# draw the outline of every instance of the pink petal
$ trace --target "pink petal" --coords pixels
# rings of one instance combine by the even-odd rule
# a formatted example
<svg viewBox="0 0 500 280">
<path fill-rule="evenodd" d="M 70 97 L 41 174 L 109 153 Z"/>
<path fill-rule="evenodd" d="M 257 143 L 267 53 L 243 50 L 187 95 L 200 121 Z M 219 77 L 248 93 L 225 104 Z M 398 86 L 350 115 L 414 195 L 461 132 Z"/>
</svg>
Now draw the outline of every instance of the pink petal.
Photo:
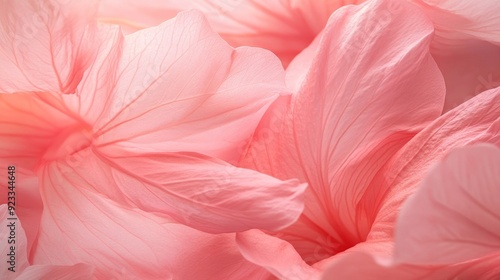
<svg viewBox="0 0 500 280">
<path fill-rule="evenodd" d="M 432 52 L 446 80 L 447 94 L 444 111 L 448 111 L 483 91 L 500 86 L 500 71 L 497 66 L 500 62 L 500 31 L 498 27 L 500 21 L 497 15 L 500 11 L 497 1 L 488 0 L 477 3 L 453 0 L 442 1 L 432 0 L 415 0 L 429 16 L 435 25 L 436 33 L 432 46 Z"/>
<path fill-rule="evenodd" d="M 33 257 L 35 263 L 44 264 L 71 265 L 82 262 L 95 266 L 95 278 L 100 279 L 172 279 L 235 279 L 264 279 L 267 272 L 244 260 L 238 251 L 234 239 L 234 234 L 226 234 L 212 235 L 200 232 L 140 210 L 122 207 L 113 201 L 66 181 L 64 176 L 57 174 L 49 166 L 41 194 L 46 201 L 36 250 Z M 98 186 L 105 188 L 105 184 Z"/>
<path fill-rule="evenodd" d="M 62 180 L 69 185 L 93 191 L 111 198 L 119 203 L 151 212 L 166 214 L 187 225 L 200 230 L 213 233 L 222 232 L 236 232 L 256 228 L 271 230 L 278 230 L 293 223 L 303 210 L 302 194 L 306 186 L 294 180 L 282 181 L 255 171 L 235 167 L 217 159 L 190 153 L 173 153 L 134 155 L 125 154 L 111 159 L 95 155 L 87 149 L 66 160 L 52 163 L 41 176 L 44 184 L 51 184 L 53 180 Z M 88 174 L 95 174 L 89 178 Z"/>
<path fill-rule="evenodd" d="M 93 59 L 95 48 L 99 45 L 94 33 L 95 25 L 92 20 L 97 7 L 95 1 L 61 1 L 57 0 L 41 1 L 33 0 L 21 1 L 1 0 L 0 5 L 0 49 L 0 92 L 8 93 L 26 91 L 46 91 L 61 93 L 73 93 L 81 79 L 86 68 Z"/>
<path fill-rule="evenodd" d="M 450 151 L 454 148 L 484 142 L 500 145 L 500 87 L 485 92 L 454 109 L 438 119 L 420 133 L 398 153 L 376 177 L 371 184 L 375 186 L 385 186 L 374 199 L 380 204 L 380 210 L 372 228 L 369 239 L 378 239 L 388 237 L 392 237 L 397 215 L 402 204 L 421 182 L 426 175 L 430 167 L 438 162 Z"/>
<path fill-rule="evenodd" d="M 126 37 L 117 76 L 107 109 L 96 125 L 96 145 L 100 150 L 109 155 L 117 154 L 122 149 L 138 152 L 175 151 L 194 151 L 227 160 L 236 160 L 268 106 L 282 93 L 286 92 L 284 85 L 284 71 L 276 57 L 267 51 L 254 48 L 240 48 L 235 50 L 229 46 L 213 31 L 200 13 L 192 11 L 180 14 L 176 18 L 157 27 L 140 31 Z"/>
<path fill-rule="evenodd" d="M 237 233 L 236 240 L 239 249 L 243 256 L 249 261 L 266 269 L 280 279 L 298 280 L 303 279 L 318 279 L 319 275 L 319 271 L 314 269 L 305 263 L 290 243 L 276 237 L 266 234 L 259 230 L 251 230 L 246 232 Z"/>
<path fill-rule="evenodd" d="M 500 256 L 500 175 L 500 149 L 491 145 L 477 145 L 456 150 L 452 152 L 437 165 L 433 167 L 422 183 L 418 190 L 405 204 L 398 219 L 395 238 L 396 242 L 395 259 L 400 262 L 431 264 L 463 262 L 495 253 Z"/>
<path fill-rule="evenodd" d="M 278 55 L 285 66 L 303 49 L 307 46 L 325 25 L 331 13 L 343 5 L 359 3 L 363 0 L 351 0 L 347 1 L 331 0 L 320 1 L 304 0 L 271 1 L 257 0 L 237 0 L 233 1 L 217 0 L 201 0 L 181 1 L 177 0 L 163 1 L 159 0 L 153 1 L 147 1 L 129 0 L 125 1 L 111 0 L 102 0 L 99 10 L 100 20 L 104 22 L 120 24 L 128 32 L 133 32 L 146 27 L 157 25 L 173 17 L 180 11 L 194 9 L 202 11 L 216 31 L 232 46 L 254 46 L 268 49 Z"/>
<path fill-rule="evenodd" d="M 333 14 L 321 38 L 299 56 L 298 60 L 291 63 L 286 73 L 302 80 L 290 86 L 297 90 L 287 111 L 282 106 L 265 117 L 270 127 L 260 127 L 256 133 L 258 137 L 263 129 L 268 129 L 271 136 L 254 142 L 242 165 L 274 176 L 281 179 L 297 178 L 310 184 L 309 190 L 306 194 L 306 208 L 298 224 L 286 230 L 300 254 L 313 256 L 317 243 L 323 244 L 328 254 L 335 254 L 363 240 L 367 235 L 377 210 L 371 194 L 378 191 L 378 186 L 370 187 L 370 183 L 380 168 L 413 136 L 441 114 L 445 90 L 442 77 L 429 52 L 433 29 L 432 25 L 414 5 L 404 2 L 370 1 L 362 5 L 347 7 Z M 356 25 L 363 29 L 353 29 Z M 302 241 L 296 235 L 303 236 Z"/>
</svg>

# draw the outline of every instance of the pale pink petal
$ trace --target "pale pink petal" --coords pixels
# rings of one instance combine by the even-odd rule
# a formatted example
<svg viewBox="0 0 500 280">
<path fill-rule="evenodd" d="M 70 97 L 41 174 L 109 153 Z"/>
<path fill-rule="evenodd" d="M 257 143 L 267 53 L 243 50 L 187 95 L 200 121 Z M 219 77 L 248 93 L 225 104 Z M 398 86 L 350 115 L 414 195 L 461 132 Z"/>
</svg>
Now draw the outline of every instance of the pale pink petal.
<svg viewBox="0 0 500 280">
<path fill-rule="evenodd" d="M 453 0 L 442 1 L 438 0 L 413 0 L 419 4 L 434 23 L 436 30 L 432 46 L 432 53 L 445 77 L 447 89 L 447 95 L 444 109 L 447 111 L 457 106 L 481 92 L 496 87 L 500 86 L 500 71 L 497 67 L 500 63 L 500 20 L 498 16 L 500 9 L 497 1 L 491 0 L 476 2 Z"/>
<path fill-rule="evenodd" d="M 61 93 L 73 93 L 81 79 L 87 66 L 95 58 L 94 50 L 99 45 L 94 33 L 95 25 L 93 18 L 97 8 L 96 1 L 77 1 L 49 0 L 45 1 L 31 0 L 24 1 L 2 0 L 0 4 L 0 65 L 0 92 L 8 93 L 26 91 L 46 91 Z"/>
<path fill-rule="evenodd" d="M 45 177 L 42 193 L 45 205 L 37 246 L 33 256 L 34 262 L 38 264 L 72 265 L 82 262 L 95 266 L 95 278 L 100 279 L 255 279 L 264 279 L 269 273 L 246 261 L 238 251 L 234 239 L 234 234 L 224 234 L 214 235 L 206 234 L 137 209 L 124 208 L 113 201 L 73 184 L 65 176 L 55 172 L 49 168 Z M 104 184 L 97 187 L 106 188 Z"/>
<path fill-rule="evenodd" d="M 371 195 L 378 187 L 369 188 L 371 181 L 382 166 L 413 136 L 441 114 L 445 91 L 442 77 L 429 52 L 429 47 L 433 31 L 432 25 L 415 5 L 402 1 L 369 1 L 364 4 L 344 8 L 333 14 L 320 39 L 302 53 L 287 69 L 287 74 L 302 80 L 300 84 L 294 81 L 291 87 L 297 90 L 292 98 L 288 112 L 281 106 L 264 118 L 273 137 L 257 138 L 264 127 L 257 129 L 255 141 L 241 165 L 275 176 L 281 179 L 296 178 L 309 183 L 310 187 L 306 193 L 306 207 L 303 215 L 297 224 L 286 230 L 292 243 L 302 256 L 311 256 L 310 262 L 318 261 L 319 256 L 324 257 L 344 250 L 363 240 L 368 233 L 377 209 Z M 320 254 L 314 251 L 319 243 L 325 251 Z"/>
<path fill-rule="evenodd" d="M 85 264 L 79 263 L 81 264 L 77 264 L 69 266 L 43 265 L 37 265 L 31 266 L 24 270 L 20 276 L 15 279 L 17 280 L 52 280 L 56 279 L 59 280 L 92 279 L 94 270 L 92 266 Z"/>
<path fill-rule="evenodd" d="M 139 31 L 126 37 L 123 52 L 109 105 L 95 126 L 97 140 L 95 144 L 100 150 L 109 155 L 117 154 L 116 150 L 125 149 L 136 152 L 177 151 L 194 151 L 223 159 L 236 161 L 245 145 L 268 106 L 282 93 L 286 92 L 284 85 L 284 71 L 277 58 L 271 53 L 260 49 L 244 47 L 235 50 L 225 43 L 210 27 L 208 23 L 199 12 L 192 11 L 179 14 L 176 18 L 157 27 Z"/>
<path fill-rule="evenodd" d="M 252 170 L 235 167 L 220 160 L 192 153 L 165 153 L 136 155 L 123 153 L 121 157 L 109 158 L 94 155 L 90 150 L 86 149 L 65 160 L 53 162 L 42 175 L 44 184 L 48 184 L 59 177 L 69 181 L 70 185 L 83 189 L 87 189 L 111 198 L 115 201 L 150 212 L 166 214 L 194 228 L 208 232 L 234 232 L 257 228 L 272 230 L 278 230 L 293 223 L 303 210 L 302 195 L 306 186 L 294 180 L 282 181 Z"/>
<path fill-rule="evenodd" d="M 241 254 L 249 261 L 266 269 L 280 279 L 298 280 L 305 279 L 319 279 L 320 272 L 307 265 L 291 244 L 277 237 L 274 237 L 259 230 L 251 230 L 236 234 L 236 241 Z"/>
<path fill-rule="evenodd" d="M 392 237 L 397 215 L 402 204 L 421 182 L 431 167 L 438 162 L 450 151 L 454 148 L 484 142 L 500 145 L 500 87 L 485 92 L 454 109 L 436 120 L 408 143 L 387 165 L 383 171 L 379 172 L 372 182 L 372 186 L 385 186 L 371 198 L 379 204 L 380 209 L 368 239 L 376 239 Z"/>
<path fill-rule="evenodd" d="M 500 254 L 500 149 L 492 145 L 483 144 L 454 150 L 437 165 L 432 168 L 414 195 L 405 204 L 397 221 L 395 240 L 396 246 L 395 257 L 398 262 L 408 263 L 437 264 L 448 264 L 470 260 L 492 254 Z"/>
<path fill-rule="evenodd" d="M 216 31 L 232 46 L 254 46 L 268 49 L 278 55 L 285 66 L 303 49 L 309 44 L 325 25 L 331 13 L 343 5 L 359 3 L 363 0 L 350 0 L 346 1 L 334 0 L 324 0 L 320 1 L 308 0 L 267 1 L 261 0 L 192 0 L 188 1 L 178 0 L 158 0 L 150 1 L 128 0 L 124 1 L 114 0 L 102 0 L 99 9 L 100 20 L 104 22 L 119 24 L 128 32 L 133 32 L 146 27 L 157 25 L 175 16 L 180 11 L 191 9 L 202 11 Z"/>
</svg>

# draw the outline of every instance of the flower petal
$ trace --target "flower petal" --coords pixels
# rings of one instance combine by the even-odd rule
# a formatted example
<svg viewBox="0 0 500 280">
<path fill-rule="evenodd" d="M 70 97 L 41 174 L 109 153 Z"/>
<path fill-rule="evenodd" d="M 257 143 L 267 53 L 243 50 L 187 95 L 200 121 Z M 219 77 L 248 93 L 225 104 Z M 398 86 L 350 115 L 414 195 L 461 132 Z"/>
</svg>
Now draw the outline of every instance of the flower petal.
<svg viewBox="0 0 500 280">
<path fill-rule="evenodd" d="M 436 30 L 434 39 L 431 47 L 433 55 L 437 61 L 446 81 L 447 95 L 444 110 L 448 111 L 483 91 L 500 86 L 500 71 L 497 66 L 500 62 L 500 21 L 497 15 L 500 11 L 498 4 L 495 0 L 488 0 L 478 3 L 456 0 L 413 0 L 419 4 L 433 22 Z"/>
<path fill-rule="evenodd" d="M 236 240 L 239 249 L 242 254 L 247 260 L 268 270 L 275 276 L 281 279 L 297 280 L 304 279 L 318 279 L 319 275 L 319 270 L 315 270 L 304 262 L 301 257 L 296 251 L 291 244 L 277 237 L 266 234 L 259 230 L 251 230 L 236 234 Z"/>
<path fill-rule="evenodd" d="M 78 153 L 64 161 L 53 162 L 43 175 L 46 184 L 51 177 L 62 176 L 70 185 L 105 195 L 122 204 L 148 211 L 169 215 L 178 221 L 194 228 L 211 233 L 228 232 L 236 232 L 256 228 L 271 230 L 278 230 L 294 222 L 303 210 L 302 195 L 306 186 L 294 180 L 282 181 L 255 171 L 235 167 L 217 159 L 190 153 L 172 153 L 133 155 L 122 154 L 122 156 L 109 159 L 100 155 L 96 156 L 88 149 Z M 89 178 L 88 174 L 95 174 Z"/>
<path fill-rule="evenodd" d="M 94 34 L 95 24 L 92 19 L 97 8 L 96 1 L 65 1 L 57 0 L 41 1 L 33 0 L 23 1 L 1 0 L 0 5 L 0 50 L 0 92 L 11 93 L 25 91 L 38 91 L 62 93 L 74 93 L 88 65 L 94 58 L 94 50 L 98 45 L 98 41 Z"/>
<path fill-rule="evenodd" d="M 64 176 L 49 167 L 45 172 L 42 190 L 42 198 L 46 201 L 36 250 L 33 257 L 35 263 L 42 264 L 74 265 L 76 263 L 83 262 L 95 265 L 95 278 L 100 279 L 264 279 L 267 272 L 244 260 L 238 251 L 234 239 L 234 234 L 224 234 L 214 235 L 206 234 L 138 209 L 125 208 L 98 194 L 75 185 Z M 106 188 L 104 183 L 98 187 Z"/>
<path fill-rule="evenodd" d="M 282 93 L 287 92 L 284 83 L 284 71 L 276 57 L 269 52 L 254 48 L 240 48 L 235 50 L 226 44 L 210 27 L 208 23 L 200 13 L 192 11 L 179 14 L 175 19 L 153 28 L 140 31 L 125 37 L 122 57 L 117 74 L 117 79 L 107 110 L 96 124 L 96 146 L 103 152 L 111 156 L 122 149 L 139 152 L 176 151 L 192 151 L 235 162 L 268 106 Z"/>
<path fill-rule="evenodd" d="M 427 173 L 430 167 L 438 162 L 450 151 L 455 148 L 482 142 L 500 145 L 500 87 L 483 93 L 450 111 L 435 121 L 409 142 L 374 179 L 372 185 L 385 187 L 373 198 L 380 206 L 380 210 L 372 228 L 369 239 L 378 239 L 386 237 L 392 237 L 397 215 L 402 204 L 415 190 Z"/>
<path fill-rule="evenodd" d="M 500 173 L 500 149 L 492 145 L 477 145 L 453 151 L 430 171 L 415 194 L 406 202 L 398 219 L 395 240 L 396 245 L 395 257 L 398 262 L 426 264 L 445 264 L 466 261 L 485 256 L 493 253 L 500 254 Z"/>
<path fill-rule="evenodd" d="M 281 106 L 276 114 L 277 124 L 269 128 L 274 135 L 253 143 L 242 165 L 274 176 L 281 179 L 296 178 L 309 183 L 310 187 L 306 193 L 306 208 L 298 223 L 289 229 L 291 239 L 295 239 L 297 231 L 306 238 L 292 242 L 302 256 L 313 255 L 318 242 L 323 243 L 331 255 L 344 250 L 365 239 L 377 210 L 370 192 L 376 192 L 378 187 L 369 188 L 371 181 L 380 168 L 413 136 L 441 114 L 445 91 L 442 77 L 429 52 L 429 47 L 433 31 L 432 25 L 415 5 L 401 1 L 369 1 L 364 4 L 346 7 L 332 15 L 320 40 L 307 49 L 287 69 L 287 74 L 302 79 L 300 84 L 295 82 L 291 87 L 299 90 L 293 97 L 287 113 Z M 329 235 L 316 242 L 317 236 Z"/>
<path fill-rule="evenodd" d="M 129 0 L 125 1 L 113 0 L 101 0 L 99 11 L 102 22 L 117 23 L 124 27 L 127 32 L 133 32 L 146 27 L 157 25 L 175 16 L 178 12 L 191 9 L 196 9 L 204 13 L 215 30 L 232 46 L 252 46 L 264 48 L 270 50 L 279 56 L 285 66 L 303 49 L 307 46 L 325 25 L 331 13 L 343 5 L 359 3 L 363 0 L 350 0 L 346 1 L 334 0 L 324 0 L 320 1 L 304 0 L 271 1 L 259 0 L 237 0 L 233 1 L 217 0 L 199 0 L 183 1 L 175 0 L 165 1 L 159 0 L 147 1 Z"/>
</svg>

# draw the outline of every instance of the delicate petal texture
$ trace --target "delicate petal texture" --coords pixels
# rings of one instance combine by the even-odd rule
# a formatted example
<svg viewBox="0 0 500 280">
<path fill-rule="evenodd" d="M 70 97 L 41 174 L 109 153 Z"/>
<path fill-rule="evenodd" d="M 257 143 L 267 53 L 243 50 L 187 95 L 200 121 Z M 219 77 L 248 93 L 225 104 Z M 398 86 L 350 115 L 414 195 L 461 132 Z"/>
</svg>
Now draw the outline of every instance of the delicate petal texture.
<svg viewBox="0 0 500 280">
<path fill-rule="evenodd" d="M 133 155 L 112 158 L 98 157 L 87 149 L 64 161 L 54 162 L 44 170 L 42 185 L 49 184 L 60 176 L 67 185 L 90 190 L 107 196 L 118 202 L 147 211 L 166 214 L 194 228 L 208 232 L 234 232 L 257 228 L 272 230 L 278 230 L 293 223 L 303 210 L 302 195 L 306 186 L 294 180 L 282 181 L 255 171 L 235 167 L 219 160 L 196 154 L 176 153 Z M 88 174 L 95 174 L 89 178 Z"/>
<path fill-rule="evenodd" d="M 500 254 L 500 149 L 494 146 L 486 145 L 477 145 L 456 150 L 444 158 L 440 164 L 434 167 L 413 196 L 406 202 L 398 219 L 395 238 L 396 246 L 395 257 L 398 262 L 432 264 L 461 262 L 485 256 L 493 253 Z"/>
<path fill-rule="evenodd" d="M 272 137 L 257 138 L 266 125 L 261 125 L 256 133 L 257 137 L 241 165 L 270 174 L 281 179 L 296 178 L 309 183 L 310 187 L 306 193 L 306 208 L 299 222 L 284 232 L 290 234 L 289 239 L 303 257 L 307 255 L 312 256 L 311 262 L 319 261 L 317 255 L 328 256 L 345 249 L 365 239 L 374 218 L 375 209 L 368 188 L 373 177 L 386 161 L 416 133 L 441 114 L 445 91 L 442 77 L 428 50 L 434 28 L 414 4 L 398 1 L 371 1 L 361 5 L 347 7 L 333 14 L 319 42 L 306 50 L 313 62 L 307 62 L 306 54 L 301 54 L 299 63 L 305 63 L 303 68 L 293 61 L 286 73 L 302 79 L 301 83 L 295 83 L 292 87 L 299 90 L 290 101 L 280 99 L 280 103 L 290 102 L 288 112 L 285 105 L 277 103 L 266 117 Z M 314 252 L 320 246 L 322 253 Z M 358 25 L 363 29 L 353 29 Z"/>
<path fill-rule="evenodd" d="M 53 279 L 62 280 L 79 280 L 92 279 L 94 270 L 92 266 L 85 264 L 80 264 L 69 266 L 63 266 L 41 265 L 37 265 L 31 266 L 24 270 L 22 274 L 15 280 L 55 280 Z"/>
<path fill-rule="evenodd" d="M 244 260 L 238 251 L 234 242 L 234 234 L 212 235 L 200 232 L 137 209 L 124 208 L 112 201 L 85 189 L 71 186 L 64 177 L 48 169 L 42 194 L 45 204 L 37 247 L 32 258 L 36 264 L 72 265 L 83 261 L 95 266 L 95 277 L 100 280 L 115 279 L 264 279 L 269 273 Z"/>
<path fill-rule="evenodd" d="M 445 78 L 448 92 L 444 109 L 447 111 L 457 106 L 481 92 L 496 87 L 500 86 L 500 70 L 498 66 L 500 62 L 500 20 L 498 16 L 500 8 L 496 0 L 488 0 L 477 2 L 454 0 L 413 0 L 418 3 L 434 23 L 436 30 L 432 46 L 432 52 Z"/>
<path fill-rule="evenodd" d="M 236 234 L 236 240 L 240 251 L 245 258 L 251 262 L 265 268 L 275 276 L 281 279 L 297 280 L 306 279 L 314 280 L 319 278 L 319 271 L 307 265 L 296 251 L 291 244 L 279 238 L 268 235 L 259 230 L 252 230 Z"/>
<path fill-rule="evenodd" d="M 364 0 L 350 0 L 346 1 L 336 0 L 288 0 L 276 1 L 254 0 L 235 0 L 231 1 L 221 0 L 154 0 L 150 1 L 128 0 L 124 1 L 116 0 L 101 0 L 99 11 L 101 21 L 120 24 L 129 32 L 158 24 L 174 16 L 180 11 L 191 9 L 201 10 L 207 17 L 214 29 L 232 46 L 254 46 L 268 49 L 278 55 L 285 66 L 303 49 L 309 44 L 325 25 L 331 13 L 343 5 L 360 3 Z"/>
<path fill-rule="evenodd" d="M 398 211 L 402 204 L 415 189 L 425 176 L 431 166 L 435 164 L 454 148 L 484 142 L 500 145 L 500 87 L 484 92 L 439 118 L 411 140 L 377 176 L 372 182 L 372 186 L 384 186 L 378 193 L 373 194 L 373 203 L 380 205 L 380 210 L 370 234 L 369 239 L 382 239 L 388 237 L 392 237 Z"/>
<path fill-rule="evenodd" d="M 0 75 L 0 92 L 40 91 L 62 93 L 73 93 L 81 79 L 87 66 L 94 58 L 98 41 L 94 34 L 95 24 L 92 20 L 97 8 L 96 1 L 75 1 L 53 0 L 42 1 L 34 0 L 19 1 L 13 0 L 1 0 L 0 5 Z"/>
<path fill-rule="evenodd" d="M 263 114 L 267 108 L 281 93 L 285 93 L 284 81 L 284 71 L 277 58 L 269 52 L 254 48 L 240 48 L 235 50 L 228 45 L 214 32 L 200 13 L 192 11 L 180 14 L 173 20 L 154 28 L 139 31 L 126 37 L 123 48 L 123 55 L 118 69 L 117 76 L 106 111 L 96 124 L 96 144 L 103 153 L 111 155 L 122 148 L 137 152 L 176 151 L 193 151 L 217 157 L 226 160 L 236 160 Z"/>
</svg>

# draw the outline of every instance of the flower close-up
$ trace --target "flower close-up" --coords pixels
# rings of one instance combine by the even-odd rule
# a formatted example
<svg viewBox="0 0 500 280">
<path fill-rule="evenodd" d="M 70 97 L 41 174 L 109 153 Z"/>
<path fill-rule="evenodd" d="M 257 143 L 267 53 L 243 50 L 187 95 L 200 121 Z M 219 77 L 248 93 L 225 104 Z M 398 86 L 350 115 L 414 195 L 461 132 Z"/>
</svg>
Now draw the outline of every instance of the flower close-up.
<svg viewBox="0 0 500 280">
<path fill-rule="evenodd" d="M 282 280 L 449 279 L 500 280 L 500 82 L 500 53 L 499 6 L 493 0 L 472 4 L 463 0 L 375 0 L 353 1 L 325 0 L 190 0 L 88 0 L 0 0 L 0 167 L 3 173 L 0 196 L 2 279 L 179 279 Z"/>
</svg>

